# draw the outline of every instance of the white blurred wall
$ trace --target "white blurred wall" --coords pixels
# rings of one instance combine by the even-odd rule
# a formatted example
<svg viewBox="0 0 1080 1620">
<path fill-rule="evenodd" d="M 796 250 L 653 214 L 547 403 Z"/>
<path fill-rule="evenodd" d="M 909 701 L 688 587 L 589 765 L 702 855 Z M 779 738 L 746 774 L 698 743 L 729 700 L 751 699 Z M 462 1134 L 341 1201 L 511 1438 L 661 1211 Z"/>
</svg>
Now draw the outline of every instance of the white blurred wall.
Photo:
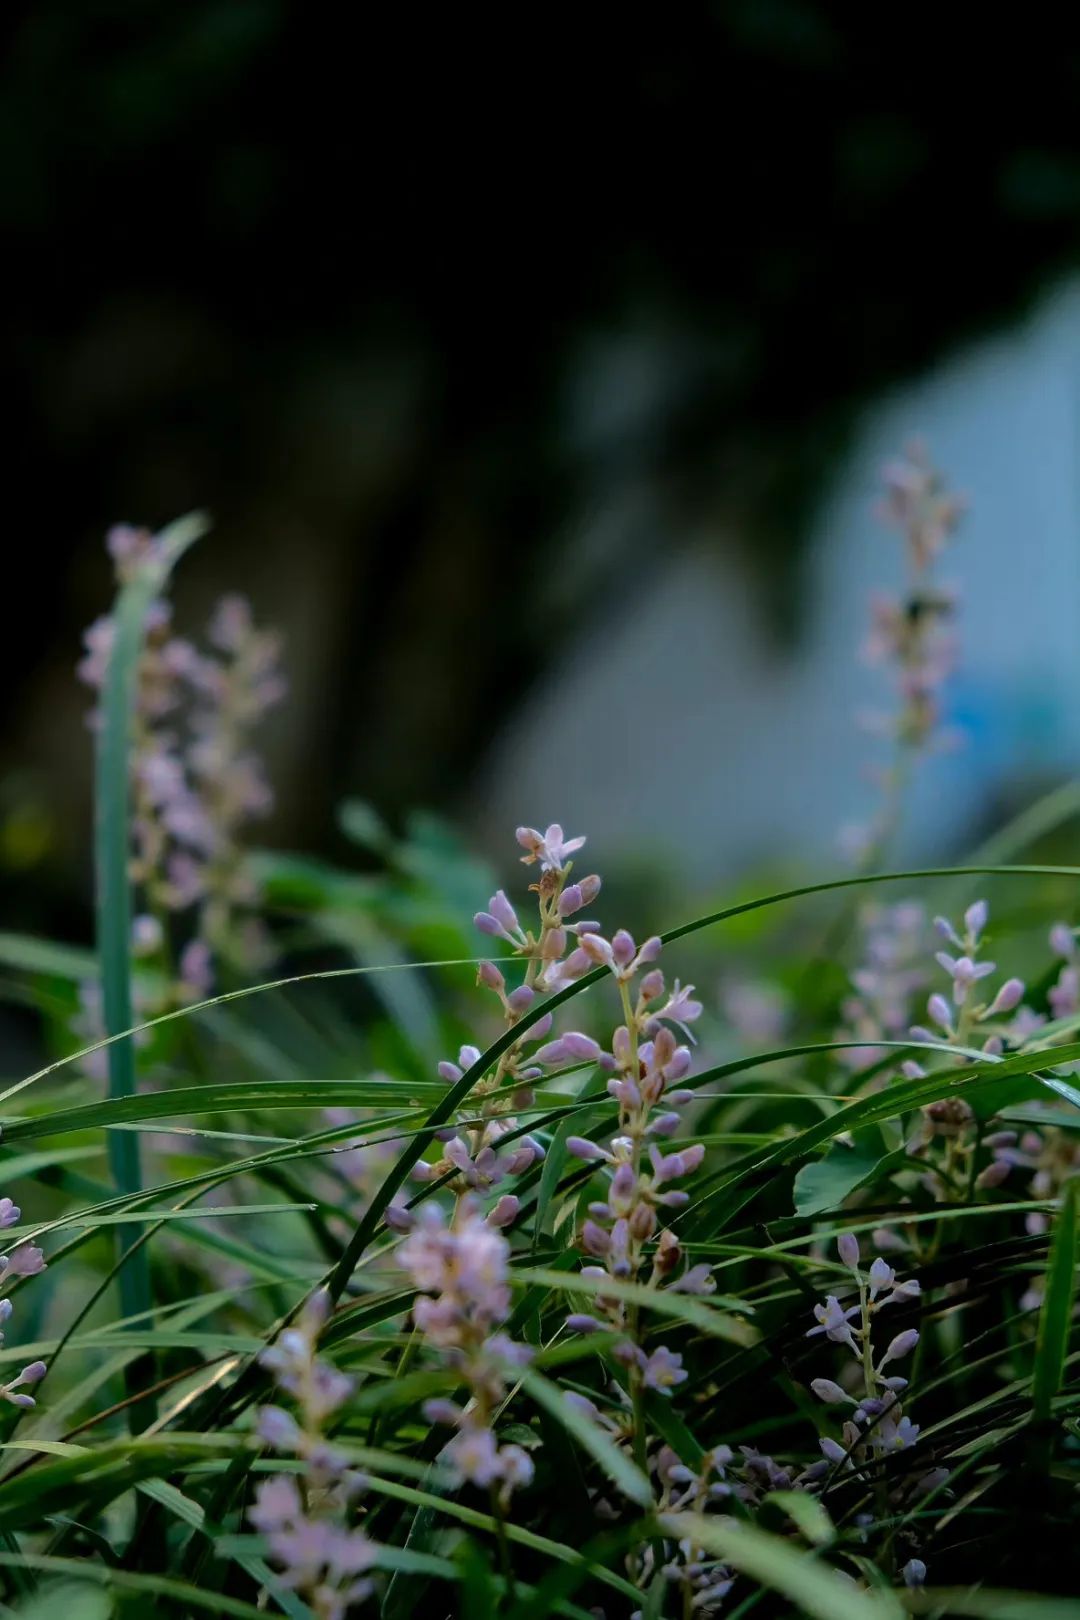
<svg viewBox="0 0 1080 1620">
<path fill-rule="evenodd" d="M 858 660 L 871 593 L 902 578 L 900 539 L 876 525 L 872 512 L 879 466 L 916 432 L 972 508 L 940 572 L 961 586 L 962 666 L 950 689 L 950 714 L 970 735 L 965 749 L 923 767 L 905 841 L 907 853 L 927 853 L 953 845 L 1005 783 L 1059 779 L 1080 766 L 1080 284 L 1059 290 L 1022 327 L 980 345 L 874 409 L 811 543 L 804 627 L 799 647 L 785 651 L 768 635 L 737 562 L 703 546 L 676 546 L 638 601 L 606 616 L 600 607 L 578 644 L 532 697 L 505 738 L 478 800 L 481 831 L 502 847 L 508 825 L 556 818 L 602 842 L 606 855 L 663 847 L 693 874 L 721 875 L 749 861 L 796 855 L 835 864 L 838 827 L 871 812 L 875 799 L 863 767 L 879 753 L 856 726 L 855 710 L 881 703 L 881 676 Z M 596 526 L 609 550 L 621 522 L 642 522 L 642 508 L 624 502 L 598 506 Z M 621 394 L 610 409 L 626 412 Z"/>
</svg>

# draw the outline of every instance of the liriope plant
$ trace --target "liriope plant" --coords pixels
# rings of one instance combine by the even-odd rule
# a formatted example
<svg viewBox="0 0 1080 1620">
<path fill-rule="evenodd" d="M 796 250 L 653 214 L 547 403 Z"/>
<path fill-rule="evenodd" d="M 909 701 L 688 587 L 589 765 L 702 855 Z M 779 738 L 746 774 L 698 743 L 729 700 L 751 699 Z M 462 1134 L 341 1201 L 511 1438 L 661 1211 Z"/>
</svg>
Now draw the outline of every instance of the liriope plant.
<svg viewBox="0 0 1080 1620">
<path fill-rule="evenodd" d="M 215 621 L 209 654 L 185 651 L 161 606 L 168 572 L 195 528 L 158 538 L 121 530 L 111 541 L 123 588 L 111 629 L 92 633 L 85 675 L 103 691 L 98 721 L 101 956 L 7 937 L 0 956 L 21 971 L 63 1053 L 0 1097 L 0 1161 L 35 1223 L 4 1199 L 5 1281 L 18 1282 L 20 1341 L 1 1350 L 8 1427 L 0 1436 L 0 1594 L 12 1613 L 105 1616 L 151 1601 L 171 1615 L 406 1616 L 811 1616 L 871 1620 L 914 1612 L 1062 1620 L 1075 1612 L 1080 1393 L 1075 1335 L 1080 1019 L 1074 924 L 1080 865 L 1020 858 L 1077 816 L 1077 796 L 1058 793 L 962 866 L 808 881 L 632 935 L 561 825 L 517 829 L 524 892 L 486 879 L 441 830 L 417 821 L 400 838 L 355 806 L 346 821 L 382 866 L 363 878 L 314 862 L 244 852 L 240 830 L 265 797 L 238 739 L 279 694 L 275 646 L 234 603 Z M 718 1011 L 716 943 L 771 917 L 783 920 L 785 1035 L 748 1043 Z M 904 773 L 939 730 L 938 696 L 951 659 L 941 614 L 909 645 L 882 609 L 897 668 Z M 958 514 L 928 464 L 915 458 L 889 471 L 890 513 L 903 530 L 919 591 Z M 246 922 L 271 923 L 245 958 Z M 274 978 L 243 978 L 275 950 Z M 902 784 L 885 780 L 890 831 Z"/>
</svg>

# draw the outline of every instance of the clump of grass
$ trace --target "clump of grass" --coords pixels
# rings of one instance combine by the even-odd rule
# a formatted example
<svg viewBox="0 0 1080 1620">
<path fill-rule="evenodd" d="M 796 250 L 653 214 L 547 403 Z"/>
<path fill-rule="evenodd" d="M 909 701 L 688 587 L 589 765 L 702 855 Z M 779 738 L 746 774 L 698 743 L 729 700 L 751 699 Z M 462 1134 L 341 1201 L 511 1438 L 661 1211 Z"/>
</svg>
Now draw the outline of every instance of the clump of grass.
<svg viewBox="0 0 1080 1620">
<path fill-rule="evenodd" d="M 822 1620 L 883 1620 L 907 1612 L 1062 1620 L 1076 1612 L 1080 1389 L 1075 1370 L 1080 1023 L 1074 916 L 1080 866 L 1021 863 L 1028 838 L 1076 815 L 1076 796 L 1059 796 L 997 837 L 995 859 L 921 872 L 861 872 L 743 900 L 640 941 L 603 915 L 601 883 L 559 825 L 517 830 L 525 881 L 502 888 L 440 825 L 418 817 L 399 838 L 358 804 L 343 819 L 368 856 L 366 875 L 243 847 L 257 779 L 246 731 L 279 692 L 275 646 L 235 604 L 217 618 L 208 655 L 174 635 L 163 601 L 169 572 L 198 526 L 114 537 L 122 588 L 110 625 L 90 638 L 98 714 L 98 956 L 40 941 L 4 941 L 63 1056 L 4 1092 L 0 1162 L 10 1186 L 31 1182 L 34 1226 L 3 1200 L 24 1330 L 0 1445 L 0 1584 L 8 1612 L 98 1617 L 152 1602 L 170 1615 L 421 1616 L 818 1616 Z M 760 1050 L 685 981 L 711 982 L 713 944 L 738 917 L 784 915 L 783 1033 Z M 938 731 L 945 651 L 903 615 L 886 619 L 902 677 L 898 743 L 908 764 Z M 904 526 L 919 589 L 957 514 L 926 464 L 890 471 L 891 513 Z M 80 990 L 101 1016 L 89 1045 L 69 1051 Z M 238 943 L 253 920 L 275 977 L 258 980 Z"/>
</svg>

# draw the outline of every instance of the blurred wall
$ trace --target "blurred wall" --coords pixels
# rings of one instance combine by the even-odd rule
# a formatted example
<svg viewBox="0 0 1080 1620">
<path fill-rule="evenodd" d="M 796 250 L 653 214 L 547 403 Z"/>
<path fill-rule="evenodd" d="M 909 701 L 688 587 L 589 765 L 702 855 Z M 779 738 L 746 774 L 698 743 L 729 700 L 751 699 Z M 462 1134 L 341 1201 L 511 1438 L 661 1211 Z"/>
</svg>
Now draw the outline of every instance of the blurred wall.
<svg viewBox="0 0 1080 1620">
<path fill-rule="evenodd" d="M 739 549 L 710 546 L 692 531 L 676 536 L 647 504 L 601 508 L 576 543 L 586 554 L 600 544 L 636 557 L 635 528 L 651 532 L 651 558 L 613 603 L 599 596 L 566 658 L 555 665 L 509 727 L 475 804 L 492 845 L 507 826 L 555 817 L 630 854 L 649 847 L 699 877 L 732 873 L 749 862 L 792 858 L 837 864 L 839 829 L 875 806 L 862 766 L 885 755 L 856 725 L 856 710 L 889 704 L 882 675 L 858 662 L 872 592 L 903 582 L 901 541 L 873 520 L 877 470 L 917 429 L 953 488 L 964 491 L 972 507 L 938 574 L 960 588 L 961 663 L 947 690 L 946 719 L 966 735 L 966 746 L 926 761 L 918 775 L 899 849 L 919 857 L 958 847 L 1011 801 L 1080 767 L 1080 282 L 1063 285 L 1014 331 L 978 345 L 868 411 L 811 536 L 802 634 L 792 642 L 773 636 Z M 625 410 L 625 397 L 613 387 L 608 408 L 616 421 Z"/>
</svg>

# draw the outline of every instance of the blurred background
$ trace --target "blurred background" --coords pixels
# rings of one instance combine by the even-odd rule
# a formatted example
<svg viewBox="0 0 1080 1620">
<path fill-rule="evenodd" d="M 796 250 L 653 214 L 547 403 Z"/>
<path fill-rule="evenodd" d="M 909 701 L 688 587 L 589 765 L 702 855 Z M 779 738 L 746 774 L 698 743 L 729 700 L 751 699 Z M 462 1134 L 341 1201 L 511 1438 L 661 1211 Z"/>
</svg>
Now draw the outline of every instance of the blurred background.
<svg viewBox="0 0 1080 1620">
<path fill-rule="evenodd" d="M 734 0 L 655 11 L 559 6 L 519 15 L 294 5 L 287 0 L 40 0 L 5 7 L 0 85 L 0 206 L 9 289 L 0 312 L 0 348 L 8 410 L 4 488 L 9 612 L 1 642 L 0 857 L 6 928 L 88 937 L 91 746 L 74 669 L 83 627 L 108 607 L 113 583 L 101 537 L 117 519 L 155 526 L 195 506 L 212 510 L 215 528 L 184 563 L 176 592 L 178 624 L 197 626 L 220 591 L 240 588 L 284 635 L 291 696 L 265 729 L 278 802 L 266 841 L 346 860 L 337 805 L 362 797 L 394 823 L 417 806 L 457 819 L 476 849 L 508 865 L 514 823 L 553 820 L 592 834 L 598 860 L 657 863 L 689 882 L 722 883 L 770 862 L 838 869 L 837 830 L 874 799 L 855 713 L 875 682 L 857 659 L 872 590 L 900 577 L 900 544 L 872 516 L 878 464 L 915 431 L 972 507 L 946 568 L 961 588 L 963 659 L 948 702 L 969 743 L 923 772 L 904 851 L 947 857 L 1080 765 L 1078 427 L 1080 423 L 1080 20 L 1035 3 L 1021 29 L 918 3 L 897 14 L 809 0 Z"/>
</svg>

